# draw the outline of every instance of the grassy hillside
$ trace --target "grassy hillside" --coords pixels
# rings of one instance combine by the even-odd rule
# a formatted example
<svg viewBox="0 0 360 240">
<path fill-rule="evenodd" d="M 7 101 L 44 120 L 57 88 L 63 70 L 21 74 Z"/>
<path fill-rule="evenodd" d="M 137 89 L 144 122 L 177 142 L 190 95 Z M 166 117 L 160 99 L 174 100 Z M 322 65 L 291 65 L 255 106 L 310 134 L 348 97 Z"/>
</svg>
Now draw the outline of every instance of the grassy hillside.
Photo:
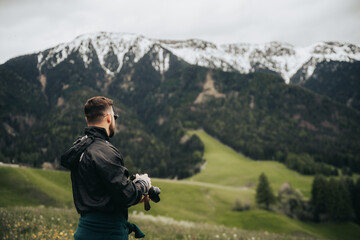
<svg viewBox="0 0 360 240">
<path fill-rule="evenodd" d="M 237 152 L 210 136 L 205 131 L 190 131 L 189 134 L 194 134 L 198 135 L 204 144 L 205 148 L 204 156 L 206 160 L 205 170 L 190 178 L 190 180 L 201 182 L 205 182 L 214 183 L 222 185 L 238 187 L 253 186 L 258 180 L 259 175 L 263 172 L 266 174 L 271 184 L 274 191 L 276 191 L 283 183 L 288 182 L 296 189 L 299 189 L 305 197 L 310 197 L 311 184 L 313 180 L 313 176 L 305 176 L 298 173 L 287 168 L 281 163 L 274 161 L 254 161 Z"/>
<path fill-rule="evenodd" d="M 314 237 L 330 239 L 356 239 L 360 237 L 360 227 L 353 223 L 333 224 L 335 223 L 324 224 L 306 223 L 296 220 L 291 219 L 283 215 L 276 213 L 254 208 L 253 210 L 241 212 L 235 212 L 231 210 L 236 198 L 253 201 L 254 199 L 254 191 L 237 189 L 210 184 L 187 181 L 181 181 L 161 180 L 157 179 L 153 184 L 160 186 L 162 190 L 160 203 L 151 203 L 152 208 L 148 213 L 154 216 L 162 216 L 172 218 L 178 221 L 184 220 L 194 222 L 198 222 L 217 225 L 223 225 L 229 227 L 234 227 L 248 230 L 266 232 L 289 235 L 301 237 Z M 130 211 L 144 212 L 142 204 L 131 208 Z"/>
<path fill-rule="evenodd" d="M 1 184 L 0 189 L 0 207 L 17 206 L 36 206 L 40 205 L 62 207 L 73 207 L 70 176 L 68 172 L 52 171 L 47 171 L 38 169 L 18 168 L 0 167 L 0 180 Z"/>
<path fill-rule="evenodd" d="M 161 201 L 157 203 L 151 203 L 152 209 L 148 212 L 144 212 L 142 204 L 130 208 L 131 220 L 146 226 L 146 230 L 160 239 L 172 233 L 164 230 L 172 220 L 179 225 L 172 230 L 179 233 L 179 239 L 189 239 L 188 235 L 196 235 L 195 230 L 182 225 L 182 221 L 190 222 L 192 225 L 201 223 L 201 239 L 217 239 L 215 235 L 235 231 L 232 235 L 240 233 L 232 228 L 242 229 L 244 235 L 238 235 L 229 239 L 249 238 L 256 235 L 260 239 L 311 239 L 315 238 L 336 239 L 360 239 L 360 227 L 352 223 L 331 223 L 323 224 L 307 223 L 292 219 L 280 214 L 259 209 L 254 205 L 255 185 L 261 172 L 265 172 L 275 190 L 284 182 L 288 181 L 296 188 L 301 190 L 305 196 L 310 197 L 312 177 L 305 177 L 287 169 L 282 165 L 276 162 L 253 161 L 234 151 L 202 131 L 188 133 L 191 134 L 196 133 L 204 143 L 206 163 L 205 169 L 198 174 L 189 179 L 180 181 L 165 179 L 152 179 L 153 185 L 161 187 Z M 35 169 L 0 167 L 0 205 L 2 213 L 5 217 L 17 213 L 23 216 L 28 211 L 51 218 L 51 210 L 42 210 L 34 206 L 59 207 L 69 214 L 72 223 L 78 216 L 74 210 L 69 172 L 49 171 Z M 250 204 L 252 208 L 250 211 L 239 212 L 231 211 L 237 199 Z M 32 206 L 26 210 L 14 206 Z M 0 226 L 3 231 L 11 231 L 5 226 Z M 209 229 L 221 228 L 220 233 Z M 153 231 L 155 227 L 159 228 L 163 232 Z M 74 225 L 67 230 L 72 233 Z M 152 223 L 148 225 L 148 218 Z M 212 227 L 206 227 L 209 223 Z"/>
<path fill-rule="evenodd" d="M 152 209 L 145 213 L 141 204 L 130 208 L 130 212 L 144 212 L 145 216 L 160 216 L 180 222 L 184 220 L 190 222 L 224 226 L 262 232 L 266 232 L 280 234 L 287 234 L 300 237 L 308 236 L 332 239 L 355 239 L 360 237 L 360 227 L 352 223 L 336 224 L 324 224 L 304 223 L 300 221 L 290 219 L 280 214 L 257 209 L 244 212 L 235 212 L 231 209 L 237 199 L 253 202 L 254 190 L 250 189 L 246 190 L 227 186 L 189 181 L 177 181 L 161 179 L 154 179 L 153 184 L 162 187 L 161 203 L 151 203 Z M 0 207 L 5 207 L 11 212 L 19 210 L 10 206 L 35 206 L 39 205 L 64 207 L 72 210 L 73 218 L 77 219 L 77 215 L 73 209 L 69 172 L 65 172 L 36 170 L 38 169 L 8 168 L 0 168 L 0 179 L 2 183 L 0 189 Z M 52 211 L 38 210 L 47 213 Z M 36 207 L 31 210 L 37 212 Z M 160 226 L 164 225 L 159 222 Z"/>
</svg>

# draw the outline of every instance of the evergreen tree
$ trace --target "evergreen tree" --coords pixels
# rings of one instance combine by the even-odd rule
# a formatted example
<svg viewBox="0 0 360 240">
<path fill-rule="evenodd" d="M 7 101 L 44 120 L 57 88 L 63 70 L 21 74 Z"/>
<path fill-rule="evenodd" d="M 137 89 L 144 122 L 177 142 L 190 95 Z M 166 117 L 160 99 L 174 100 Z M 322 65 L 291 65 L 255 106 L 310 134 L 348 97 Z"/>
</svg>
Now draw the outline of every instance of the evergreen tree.
<svg viewBox="0 0 360 240">
<path fill-rule="evenodd" d="M 326 205 L 327 212 L 328 212 L 331 220 L 336 221 L 346 221 L 351 219 L 352 211 L 352 205 L 350 196 L 348 190 L 343 181 L 344 180 L 337 180 L 332 178 L 328 183 L 328 193 Z"/>
<path fill-rule="evenodd" d="M 315 221 L 323 221 L 327 219 L 334 221 L 347 221 L 353 219 L 354 216 L 353 211 L 353 204 L 352 195 L 349 190 L 352 188 L 350 183 L 343 179 L 337 180 L 333 178 L 328 181 L 322 176 L 316 176 L 313 182 L 311 194 L 311 203 L 313 210 L 314 217 Z"/>
<path fill-rule="evenodd" d="M 321 215 L 326 213 L 327 193 L 328 195 L 327 188 L 327 183 L 326 179 L 322 176 L 321 175 L 317 175 L 314 180 L 312 185 L 311 196 L 311 204 L 313 209 L 314 219 L 316 221 L 320 221 L 321 219 Z"/>
<path fill-rule="evenodd" d="M 259 178 L 259 183 L 256 190 L 256 202 L 259 204 L 265 204 L 267 210 L 268 208 L 269 210 L 269 205 L 275 202 L 275 197 L 271 188 L 268 180 L 265 174 L 263 173 L 262 173 Z"/>
<path fill-rule="evenodd" d="M 352 199 L 352 195 L 346 182 L 344 179 L 340 179 L 338 182 L 338 186 L 340 194 L 340 199 L 341 203 L 339 205 L 339 213 L 337 220 L 342 221 L 346 221 L 353 220 L 354 218 L 354 211 Z"/>
<path fill-rule="evenodd" d="M 355 193 L 356 195 L 355 188 L 355 184 L 354 180 L 350 177 L 347 177 L 343 180 L 349 194 L 350 199 L 352 208 L 353 208 L 353 215 L 354 219 L 356 217 L 355 214 L 354 209 L 355 211 L 356 202 Z"/>
<path fill-rule="evenodd" d="M 354 206 L 354 210 L 356 218 L 357 223 L 360 223 L 360 178 L 358 178 L 355 185 L 353 190 Z"/>
</svg>

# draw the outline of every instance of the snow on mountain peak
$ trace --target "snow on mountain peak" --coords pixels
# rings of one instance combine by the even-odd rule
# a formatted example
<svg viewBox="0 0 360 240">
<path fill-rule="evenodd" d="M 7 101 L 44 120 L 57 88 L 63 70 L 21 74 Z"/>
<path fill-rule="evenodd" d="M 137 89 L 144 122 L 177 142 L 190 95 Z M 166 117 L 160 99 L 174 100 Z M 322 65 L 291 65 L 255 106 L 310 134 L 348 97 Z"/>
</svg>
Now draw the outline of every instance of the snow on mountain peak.
<svg viewBox="0 0 360 240">
<path fill-rule="evenodd" d="M 320 42 L 308 47 L 295 47 L 287 43 L 277 42 L 271 42 L 263 44 L 253 44 L 243 43 L 218 45 L 210 42 L 197 39 L 181 40 L 177 41 L 171 40 L 150 39 L 141 35 L 125 33 L 118 33 L 100 32 L 95 33 L 80 35 L 71 42 L 60 44 L 53 48 L 38 54 L 38 66 L 40 73 L 43 65 L 53 67 L 65 60 L 71 53 L 78 51 L 82 57 L 85 67 L 88 67 L 96 56 L 103 70 L 109 75 L 113 75 L 120 72 L 124 62 L 132 61 L 133 63 L 137 62 L 152 49 L 153 52 L 157 51 L 156 57 L 152 59 L 154 68 L 162 74 L 169 68 L 169 55 L 168 51 L 187 62 L 196 65 L 213 68 L 219 68 L 225 71 L 238 71 L 242 73 L 247 73 L 252 72 L 259 68 L 267 69 L 279 73 L 285 80 L 288 83 L 291 77 L 301 69 L 306 72 L 305 78 L 310 77 L 315 68 L 317 63 L 324 61 L 360 61 L 360 47 L 353 44 L 346 44 L 335 42 Z M 118 60 L 116 64 L 109 64 L 110 57 L 112 61 Z"/>
<path fill-rule="evenodd" d="M 301 67 L 304 74 L 305 75 L 301 77 L 300 81 L 306 81 L 313 73 L 316 67 L 316 64 L 323 61 L 334 61 L 347 62 L 360 61 L 360 47 L 356 45 L 352 44 L 335 42 L 319 42 L 310 46 L 302 48 L 297 48 L 297 53 L 299 61 L 300 66 L 293 71 L 292 75 L 296 73 Z"/>
<path fill-rule="evenodd" d="M 124 33 L 113 33 L 102 32 L 98 33 L 84 34 L 79 36 L 69 43 L 64 43 L 59 45 L 54 48 L 50 49 L 46 57 L 44 59 L 43 53 L 40 53 L 38 59 L 38 67 L 41 72 L 42 66 L 46 63 L 50 63 L 53 68 L 68 57 L 72 52 L 79 51 L 83 60 L 85 67 L 88 67 L 93 60 L 91 54 L 93 49 L 96 53 L 97 57 L 100 64 L 107 74 L 112 75 L 119 72 L 123 64 L 123 60 L 126 53 L 130 51 L 135 54 L 134 62 L 139 61 L 150 49 L 153 43 L 148 39 L 140 35 Z M 106 65 L 106 57 L 111 53 L 117 57 L 118 65 L 117 69 L 112 70 Z"/>
</svg>

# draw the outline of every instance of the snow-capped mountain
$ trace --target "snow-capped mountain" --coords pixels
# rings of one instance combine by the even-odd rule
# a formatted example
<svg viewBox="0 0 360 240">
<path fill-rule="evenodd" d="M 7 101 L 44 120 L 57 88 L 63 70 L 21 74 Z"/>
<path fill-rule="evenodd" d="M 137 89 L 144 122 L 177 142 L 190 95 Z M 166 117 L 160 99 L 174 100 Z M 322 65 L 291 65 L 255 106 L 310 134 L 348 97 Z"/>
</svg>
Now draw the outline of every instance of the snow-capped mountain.
<svg viewBox="0 0 360 240">
<path fill-rule="evenodd" d="M 347 168 L 360 173 L 359 149 L 360 143 L 360 71 L 359 46 L 339 43 L 318 43 L 305 48 L 297 48 L 285 43 L 273 42 L 262 44 L 229 44 L 219 45 L 205 41 L 193 39 L 182 41 L 151 39 L 140 35 L 120 33 L 94 33 L 80 36 L 71 41 L 40 52 L 11 59 L 0 66 L 0 78 L 2 85 L 0 89 L 0 143 L 1 159 L 13 160 L 39 166 L 46 158 L 56 162 L 59 156 L 71 139 L 75 138 L 84 124 L 83 105 L 87 98 L 94 96 L 108 96 L 114 100 L 114 110 L 121 115 L 116 129 L 122 133 L 114 138 L 114 143 L 127 154 L 126 158 L 146 171 L 151 168 L 152 174 L 165 177 L 188 176 L 197 172 L 202 160 L 197 149 L 202 146 L 201 141 L 192 138 L 184 140 L 185 129 L 203 128 L 217 138 L 254 159 L 276 159 L 284 162 L 288 153 L 307 154 L 316 161 Z M 286 85 L 279 76 L 273 76 L 276 72 L 288 82 L 299 83 L 299 86 Z M 266 73 L 239 74 L 259 71 Z M 153 163 L 160 167 L 153 170 Z"/>
<path fill-rule="evenodd" d="M 157 52 L 157 57 L 152 60 L 153 67 L 162 74 L 168 70 L 169 66 L 169 52 L 182 59 L 190 64 L 213 68 L 219 68 L 225 71 L 238 71 L 242 73 L 254 72 L 258 69 L 264 69 L 273 71 L 278 73 L 284 78 L 285 82 L 289 83 L 291 78 L 296 74 L 298 78 L 297 82 L 305 81 L 312 75 L 317 64 L 324 61 L 334 61 L 347 62 L 360 61 L 360 48 L 358 45 L 334 42 L 320 42 L 310 46 L 299 48 L 286 43 L 274 42 L 262 44 L 247 44 L 243 43 L 235 44 L 225 44 L 219 45 L 206 41 L 194 39 L 179 41 L 152 39 L 140 35 L 124 33 L 113 33 L 102 32 L 82 35 L 70 42 L 61 44 L 51 49 L 38 53 L 38 68 L 41 73 L 43 66 L 53 67 L 65 60 L 72 53 L 78 51 L 86 68 L 96 59 L 100 64 L 102 69 L 109 75 L 114 75 L 120 72 L 122 67 L 125 63 L 130 65 L 137 62 L 146 54 L 151 50 Z"/>
</svg>

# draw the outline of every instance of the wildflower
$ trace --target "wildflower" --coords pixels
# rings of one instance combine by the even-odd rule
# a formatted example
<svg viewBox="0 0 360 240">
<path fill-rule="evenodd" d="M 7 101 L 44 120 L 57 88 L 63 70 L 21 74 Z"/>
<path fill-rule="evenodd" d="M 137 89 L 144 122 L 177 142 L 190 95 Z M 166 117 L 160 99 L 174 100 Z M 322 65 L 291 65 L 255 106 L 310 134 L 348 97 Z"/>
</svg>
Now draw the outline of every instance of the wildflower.
<svg viewBox="0 0 360 240">
<path fill-rule="evenodd" d="M 36 239 L 37 236 L 34 234 L 32 234 L 33 239 Z"/>
</svg>

